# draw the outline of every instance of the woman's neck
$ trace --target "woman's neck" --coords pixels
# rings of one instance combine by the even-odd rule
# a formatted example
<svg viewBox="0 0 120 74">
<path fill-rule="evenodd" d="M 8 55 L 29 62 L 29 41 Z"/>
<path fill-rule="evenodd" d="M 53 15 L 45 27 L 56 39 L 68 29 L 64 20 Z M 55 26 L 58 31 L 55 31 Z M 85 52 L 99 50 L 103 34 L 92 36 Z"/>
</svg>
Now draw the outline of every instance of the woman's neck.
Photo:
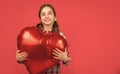
<svg viewBox="0 0 120 74">
<path fill-rule="evenodd" d="M 44 30 L 42 31 L 52 31 L 52 25 L 47 26 L 49 25 L 44 25 Z"/>
</svg>

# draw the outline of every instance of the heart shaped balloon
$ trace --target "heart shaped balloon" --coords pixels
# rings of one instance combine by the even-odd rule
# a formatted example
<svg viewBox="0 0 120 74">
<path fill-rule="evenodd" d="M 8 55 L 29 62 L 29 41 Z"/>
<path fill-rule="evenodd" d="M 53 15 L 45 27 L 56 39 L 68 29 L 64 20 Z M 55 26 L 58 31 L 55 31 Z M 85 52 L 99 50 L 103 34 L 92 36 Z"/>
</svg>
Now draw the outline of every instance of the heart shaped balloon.
<svg viewBox="0 0 120 74">
<path fill-rule="evenodd" d="M 60 60 L 54 59 L 53 57 L 54 55 L 52 53 L 55 48 L 57 48 L 63 51 L 63 52 L 65 51 L 65 47 L 67 47 L 67 43 L 65 39 L 58 33 L 51 33 L 53 32 L 45 33 L 41 32 L 40 29 L 39 29 L 36 27 L 27 27 L 23 29 L 22 29 L 20 33 L 17 38 L 18 49 L 20 49 L 20 50 L 28 53 L 28 57 L 27 58 L 29 59 L 25 60 L 25 62 L 24 63 L 27 69 L 30 74 L 41 74 L 50 68 L 51 68 L 57 64 L 58 64 Z"/>
</svg>

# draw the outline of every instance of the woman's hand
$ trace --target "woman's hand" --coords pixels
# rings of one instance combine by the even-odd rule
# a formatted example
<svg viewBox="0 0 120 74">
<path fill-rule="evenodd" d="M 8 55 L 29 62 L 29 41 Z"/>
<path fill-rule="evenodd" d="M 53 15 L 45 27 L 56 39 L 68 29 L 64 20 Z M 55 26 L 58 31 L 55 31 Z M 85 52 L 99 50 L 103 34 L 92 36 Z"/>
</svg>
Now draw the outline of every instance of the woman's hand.
<svg viewBox="0 0 120 74">
<path fill-rule="evenodd" d="M 65 52 L 62 51 L 57 48 L 55 50 L 54 49 L 52 54 L 54 54 L 53 58 L 60 60 L 62 60 L 64 62 L 68 62 L 69 60 L 67 48 L 65 48 Z"/>
<path fill-rule="evenodd" d="M 17 50 L 16 55 L 16 59 L 18 62 L 22 62 L 26 60 L 28 55 L 26 52 L 22 52 L 19 50 Z"/>
</svg>

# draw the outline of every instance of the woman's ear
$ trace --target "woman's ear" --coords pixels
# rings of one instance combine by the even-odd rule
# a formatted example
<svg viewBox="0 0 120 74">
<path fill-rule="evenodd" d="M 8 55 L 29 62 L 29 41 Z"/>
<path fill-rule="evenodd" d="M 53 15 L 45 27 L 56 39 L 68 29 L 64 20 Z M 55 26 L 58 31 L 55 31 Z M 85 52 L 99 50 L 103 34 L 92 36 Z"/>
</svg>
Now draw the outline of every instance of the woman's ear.
<svg viewBox="0 0 120 74">
<path fill-rule="evenodd" d="M 54 19 L 55 23 L 57 20 L 55 17 Z"/>
</svg>

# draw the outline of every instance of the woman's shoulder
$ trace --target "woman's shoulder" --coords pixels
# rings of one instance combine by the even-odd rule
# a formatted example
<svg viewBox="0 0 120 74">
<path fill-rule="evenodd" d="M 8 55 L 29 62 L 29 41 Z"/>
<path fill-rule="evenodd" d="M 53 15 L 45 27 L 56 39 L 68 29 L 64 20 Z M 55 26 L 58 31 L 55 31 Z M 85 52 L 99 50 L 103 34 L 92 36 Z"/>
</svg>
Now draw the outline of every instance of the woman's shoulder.
<svg viewBox="0 0 120 74">
<path fill-rule="evenodd" d="M 64 33 L 63 32 L 59 32 L 60 35 L 64 37 L 63 38 L 67 39 L 66 38 L 66 37 Z"/>
</svg>

